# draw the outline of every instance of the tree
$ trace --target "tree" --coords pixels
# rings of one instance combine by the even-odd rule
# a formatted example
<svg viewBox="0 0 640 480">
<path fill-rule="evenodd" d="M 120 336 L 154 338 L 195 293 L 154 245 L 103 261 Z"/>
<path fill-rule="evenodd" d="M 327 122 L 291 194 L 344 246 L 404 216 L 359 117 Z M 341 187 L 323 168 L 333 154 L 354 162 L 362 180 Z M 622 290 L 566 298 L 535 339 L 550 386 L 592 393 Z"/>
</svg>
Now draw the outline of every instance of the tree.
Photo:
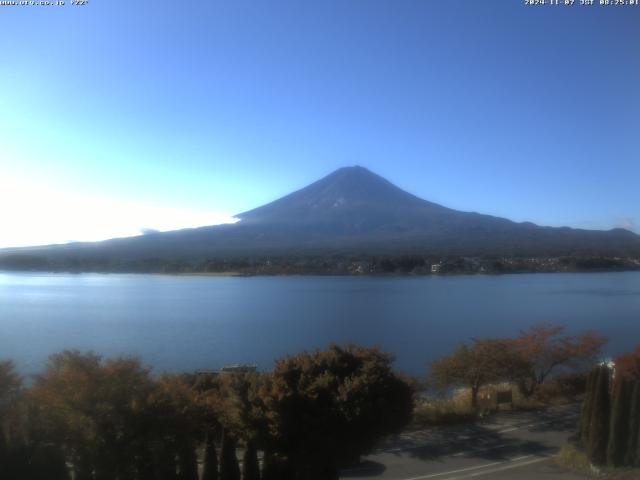
<svg viewBox="0 0 640 480">
<path fill-rule="evenodd" d="M 594 369 L 589 372 L 586 383 L 585 394 L 581 415 L 580 426 L 580 436 L 583 442 L 587 442 L 589 437 L 589 430 L 592 413 L 594 400 L 593 398 L 596 390 L 596 385 L 599 369 Z"/>
<path fill-rule="evenodd" d="M 606 464 L 607 449 L 609 437 L 610 399 L 609 384 L 611 373 L 609 367 L 602 365 L 598 370 L 598 376 L 595 385 L 595 390 L 593 396 L 593 400 L 592 413 L 589 428 L 589 440 L 587 446 L 587 456 L 593 464 L 602 465 Z"/>
<path fill-rule="evenodd" d="M 236 452 L 236 440 L 228 434 L 224 432 L 222 443 L 220 466 L 220 480 L 240 480 L 240 470 L 237 459 Z"/>
<path fill-rule="evenodd" d="M 624 464 L 628 466 L 638 466 L 640 463 L 640 457 L 638 454 L 640 435 L 640 381 L 636 380 L 633 384 L 629 410 L 630 411 L 629 424 L 629 433 L 627 443 L 627 451 L 624 460 Z"/>
<path fill-rule="evenodd" d="M 0 361 L 0 414 L 4 414 L 11 401 L 15 399 L 21 391 L 22 383 L 22 379 L 15 371 L 15 367 L 12 361 L 9 360 L 5 361 Z"/>
<path fill-rule="evenodd" d="M 263 384 L 263 395 L 267 404 L 273 450 L 286 459 L 297 480 L 337 479 L 338 468 L 348 464 L 371 450 L 383 436 L 399 431 L 410 421 L 413 404 L 413 388 L 409 383 L 395 374 L 391 368 L 392 357 L 378 350 L 353 346 L 343 347 L 334 345 L 325 350 L 277 359 L 270 382 Z"/>
<path fill-rule="evenodd" d="M 31 480 L 69 480 L 70 478 L 63 452 L 57 446 L 51 445 L 40 445 L 35 447 L 29 461 L 29 474 L 25 477 Z"/>
<path fill-rule="evenodd" d="M 272 452 L 268 450 L 266 450 L 263 457 L 262 474 L 262 480 L 283 480 L 279 470 L 278 460 Z"/>
<path fill-rule="evenodd" d="M 125 358 L 103 362 L 98 355 L 67 351 L 51 357 L 45 373 L 38 378 L 30 392 L 30 399 L 36 407 L 31 410 L 31 429 L 34 436 L 63 447 L 66 456 L 73 462 L 76 479 L 92 478 L 96 480 L 111 478 L 132 478 L 138 467 L 137 456 L 141 449 L 140 441 L 145 430 L 140 428 L 146 415 L 147 400 L 153 388 L 148 369 L 142 366 L 137 359 Z"/>
<path fill-rule="evenodd" d="M 82 480 L 93 477 L 94 460 L 93 455 L 100 447 L 97 443 L 97 406 L 100 402 L 99 390 L 102 383 L 101 358 L 95 355 L 68 351 L 50 357 L 45 373 L 37 378 L 29 394 L 29 398 L 34 407 L 31 412 L 30 421 L 36 437 L 63 446 L 67 457 L 73 463 L 74 477 Z"/>
<path fill-rule="evenodd" d="M 265 448 L 269 441 L 266 406 L 260 392 L 265 380 L 264 376 L 254 372 L 235 372 L 222 375 L 218 378 L 218 389 L 216 394 L 219 398 L 214 401 L 217 405 L 219 422 L 227 433 L 234 438 L 245 443 L 261 444 Z"/>
<path fill-rule="evenodd" d="M 614 467 L 618 467 L 623 465 L 627 451 L 628 442 L 629 426 L 631 386 L 630 382 L 625 377 L 619 376 L 614 382 L 609 438 L 607 453 L 607 465 Z"/>
<path fill-rule="evenodd" d="M 38 462 L 34 465 L 35 449 L 25 441 L 26 432 L 24 418 L 26 413 L 23 404 L 22 378 L 16 373 L 14 364 L 10 361 L 0 361 L 0 475 L 3 480 L 20 480 L 24 478 L 45 479 L 40 474 Z M 50 466 L 50 479 L 55 480 L 65 480 L 66 467 L 61 471 L 59 462 Z"/>
<path fill-rule="evenodd" d="M 205 408 L 199 401 L 199 394 L 194 385 L 195 381 L 191 375 L 175 375 L 163 374 L 156 383 L 156 387 L 150 401 L 149 411 L 149 418 L 156 424 L 149 427 L 154 443 L 161 442 L 164 455 L 172 459 L 177 458 L 178 480 L 198 480 L 196 448 L 199 443 L 205 439 L 208 428 L 207 415 Z M 175 471 L 175 464 L 172 468 L 168 464 L 163 468 Z"/>
<path fill-rule="evenodd" d="M 628 385 L 628 413 L 626 417 L 615 422 L 616 409 L 615 405 L 616 393 L 614 389 L 614 406 L 612 422 L 612 435 L 608 458 L 609 462 L 615 465 L 640 466 L 640 346 L 633 350 L 616 358 L 614 362 L 617 382 L 623 382 Z M 626 439 L 619 439 L 618 435 L 626 434 Z M 621 448 L 625 452 L 620 452 Z"/>
<path fill-rule="evenodd" d="M 182 443 L 178 447 L 179 471 L 178 480 L 198 480 L 197 457 L 194 444 L 192 439 L 184 439 Z"/>
<path fill-rule="evenodd" d="M 436 384 L 441 388 L 458 386 L 469 388 L 471 393 L 471 408 L 477 408 L 477 399 L 480 388 L 489 383 L 504 380 L 510 378 L 514 372 L 521 369 L 521 357 L 517 355 L 509 342 L 504 340 L 490 339 L 474 339 L 471 346 L 462 345 L 450 356 L 441 358 L 433 362 L 431 369 L 431 374 Z"/>
<path fill-rule="evenodd" d="M 513 345 L 528 366 L 518 373 L 518 385 L 522 395 L 529 396 L 535 393 L 538 387 L 555 371 L 561 368 L 578 368 L 592 364 L 603 346 L 608 341 L 604 337 L 594 332 L 589 332 L 576 336 L 563 336 L 564 327 L 555 325 L 539 325 L 522 332 L 520 336 L 513 341 Z"/>
<path fill-rule="evenodd" d="M 246 443 L 243 457 L 243 461 L 242 476 L 243 480 L 260 480 L 260 475 L 258 459 L 257 454 L 257 449 L 255 443 L 251 441 Z"/>
<path fill-rule="evenodd" d="M 22 378 L 16 373 L 14 364 L 10 361 L 0 361 L 0 459 L 9 443 L 9 439 L 5 437 L 5 433 L 9 428 L 10 424 L 15 420 L 15 409 L 18 399 L 22 392 Z"/>
<path fill-rule="evenodd" d="M 205 446 L 205 453 L 202 480 L 218 480 L 218 464 L 213 432 L 212 430 L 208 430 L 207 434 Z"/>
<path fill-rule="evenodd" d="M 216 411 L 216 419 L 223 432 L 223 445 L 220 462 L 220 478 L 235 478 L 238 463 L 235 454 L 235 446 L 238 440 L 245 444 L 243 467 L 243 478 L 259 478 L 259 469 L 257 457 L 258 443 L 264 447 L 268 445 L 269 436 L 267 431 L 266 408 L 260 394 L 260 387 L 263 381 L 263 376 L 254 372 L 234 372 L 218 375 L 203 392 L 201 398 L 210 408 Z M 233 447 L 233 455 L 229 452 Z"/>
<path fill-rule="evenodd" d="M 625 377 L 634 380 L 640 380 L 640 345 L 636 349 L 631 352 L 626 353 L 618 357 L 614 360 L 616 372 Z"/>
</svg>

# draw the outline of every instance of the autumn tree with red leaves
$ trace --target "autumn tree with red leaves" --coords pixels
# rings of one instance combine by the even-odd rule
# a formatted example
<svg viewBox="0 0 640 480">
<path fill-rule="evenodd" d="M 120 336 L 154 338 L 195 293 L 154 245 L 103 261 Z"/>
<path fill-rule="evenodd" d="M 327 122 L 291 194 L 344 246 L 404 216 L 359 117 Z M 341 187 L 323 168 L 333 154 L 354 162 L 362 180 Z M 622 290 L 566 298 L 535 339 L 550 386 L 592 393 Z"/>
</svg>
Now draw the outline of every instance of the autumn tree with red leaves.
<svg viewBox="0 0 640 480">
<path fill-rule="evenodd" d="M 600 352 L 602 346 L 607 342 L 606 338 L 595 332 L 588 332 L 575 336 L 563 335 L 565 327 L 557 325 L 537 325 L 523 332 L 513 342 L 514 349 L 524 360 L 523 367 L 520 371 L 514 372 L 521 393 L 526 396 L 534 394 L 537 390 L 551 374 L 562 369 L 578 369 L 592 364 Z"/>
<path fill-rule="evenodd" d="M 625 377 L 631 380 L 640 380 L 640 345 L 632 351 L 624 354 L 616 358 L 614 363 L 615 363 L 616 372 Z"/>
<path fill-rule="evenodd" d="M 509 380 L 513 372 L 523 370 L 522 359 L 514 350 L 510 341 L 502 339 L 473 339 L 472 345 L 461 345 L 449 356 L 443 357 L 434 361 L 431 367 L 431 376 L 437 386 L 441 388 L 456 387 L 469 387 L 471 394 L 471 406 L 475 409 L 478 404 L 478 394 L 481 387 L 494 382 Z"/>
</svg>

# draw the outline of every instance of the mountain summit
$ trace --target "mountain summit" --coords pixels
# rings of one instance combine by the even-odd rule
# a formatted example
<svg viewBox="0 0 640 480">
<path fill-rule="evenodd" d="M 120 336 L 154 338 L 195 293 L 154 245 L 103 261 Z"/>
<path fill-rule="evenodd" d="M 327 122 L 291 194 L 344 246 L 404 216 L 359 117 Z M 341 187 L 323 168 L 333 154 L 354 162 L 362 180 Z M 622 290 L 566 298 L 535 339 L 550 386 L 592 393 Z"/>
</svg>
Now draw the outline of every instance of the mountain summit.
<svg viewBox="0 0 640 480">
<path fill-rule="evenodd" d="M 327 227 L 333 233 L 356 233 L 361 234 L 380 229 L 410 228 L 412 222 L 426 220 L 431 217 L 455 212 L 441 206 L 421 199 L 400 189 L 385 179 L 360 166 L 342 168 L 304 188 L 268 204 L 236 216 L 246 225 L 270 224 L 291 225 L 312 229 L 322 228 L 327 235 Z"/>
<path fill-rule="evenodd" d="M 530 222 L 518 223 L 503 218 L 454 210 L 422 199 L 402 190 L 385 179 L 360 166 L 340 169 L 306 187 L 268 204 L 237 215 L 240 220 L 237 224 L 204 227 L 89 243 L 81 243 L 0 251 L 0 257 L 15 253 L 36 255 L 54 263 L 103 261 L 109 263 L 140 262 L 146 259 L 193 260 L 279 256 L 309 256 L 333 254 L 452 255 L 550 256 L 591 254 L 606 255 L 640 255 L 640 237 L 624 229 L 601 231 L 536 226 Z"/>
<path fill-rule="evenodd" d="M 422 208 L 429 207 L 442 210 L 443 208 L 405 192 L 385 179 L 360 166 L 342 168 L 304 188 L 268 204 L 238 215 L 240 219 L 248 221 L 280 221 L 284 220 L 308 223 L 315 221 L 319 215 L 323 219 L 336 215 L 344 215 L 346 211 L 351 213 L 362 212 L 375 213 L 406 208 Z"/>
</svg>

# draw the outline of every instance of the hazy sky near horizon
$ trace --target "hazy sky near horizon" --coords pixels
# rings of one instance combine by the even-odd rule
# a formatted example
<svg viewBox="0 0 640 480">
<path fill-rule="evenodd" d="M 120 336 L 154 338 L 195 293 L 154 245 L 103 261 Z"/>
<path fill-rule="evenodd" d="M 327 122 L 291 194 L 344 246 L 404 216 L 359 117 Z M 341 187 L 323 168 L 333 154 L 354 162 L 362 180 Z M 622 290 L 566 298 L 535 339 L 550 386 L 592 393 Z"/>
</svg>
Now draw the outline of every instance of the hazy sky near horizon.
<svg viewBox="0 0 640 480">
<path fill-rule="evenodd" d="M 452 207 L 547 225 L 598 228 L 622 227 L 640 230 L 640 6 L 525 6 L 522 1 L 350 0 L 305 1 L 207 1 L 203 2 L 92 0 L 85 7 L 72 7 L 69 0 L 64 7 L 0 6 L 0 223 L 0 247 L 98 239 L 136 234 L 146 228 L 164 230 L 229 221 L 234 214 L 256 207 L 301 187 L 342 166 L 361 164 L 418 196 Z"/>
</svg>

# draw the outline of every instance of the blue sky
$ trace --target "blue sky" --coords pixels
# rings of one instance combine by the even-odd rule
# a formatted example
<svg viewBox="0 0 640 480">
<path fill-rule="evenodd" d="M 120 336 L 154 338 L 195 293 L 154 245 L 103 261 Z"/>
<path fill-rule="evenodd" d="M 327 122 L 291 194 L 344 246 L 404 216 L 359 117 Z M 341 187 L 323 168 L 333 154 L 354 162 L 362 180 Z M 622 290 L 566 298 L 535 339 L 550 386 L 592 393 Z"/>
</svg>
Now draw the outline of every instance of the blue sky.
<svg viewBox="0 0 640 480">
<path fill-rule="evenodd" d="M 624 226 L 640 231 L 640 31 L 640 7 L 525 6 L 519 1 L 344 0 L 326 1 L 208 1 L 204 2 L 93 0 L 83 7 L 0 7 L 0 215 L 3 225 L 1 246 L 97 239 L 137 233 L 141 228 L 167 229 L 220 222 L 303 186 L 343 165 L 364 165 L 418 196 L 452 207 L 545 224 L 593 228 Z"/>
</svg>

